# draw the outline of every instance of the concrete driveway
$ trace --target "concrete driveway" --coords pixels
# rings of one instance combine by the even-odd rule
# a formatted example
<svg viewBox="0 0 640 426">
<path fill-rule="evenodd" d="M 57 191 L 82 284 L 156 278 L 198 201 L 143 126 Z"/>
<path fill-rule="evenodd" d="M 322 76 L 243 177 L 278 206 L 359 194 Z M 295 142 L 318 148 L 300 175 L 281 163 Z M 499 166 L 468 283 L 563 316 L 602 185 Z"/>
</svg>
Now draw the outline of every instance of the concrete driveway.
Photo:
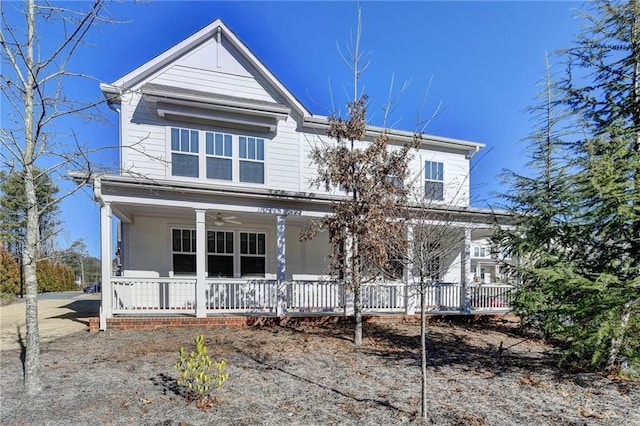
<svg viewBox="0 0 640 426">
<path fill-rule="evenodd" d="M 89 326 L 88 318 L 99 316 L 100 294 L 86 294 L 79 292 L 50 293 L 38 297 L 38 309 L 40 336 L 41 342 L 46 342 L 77 331 L 88 330 Z M 24 299 L 10 305 L 0 307 L 0 350 L 19 349 L 24 341 L 26 333 L 25 308 Z"/>
</svg>

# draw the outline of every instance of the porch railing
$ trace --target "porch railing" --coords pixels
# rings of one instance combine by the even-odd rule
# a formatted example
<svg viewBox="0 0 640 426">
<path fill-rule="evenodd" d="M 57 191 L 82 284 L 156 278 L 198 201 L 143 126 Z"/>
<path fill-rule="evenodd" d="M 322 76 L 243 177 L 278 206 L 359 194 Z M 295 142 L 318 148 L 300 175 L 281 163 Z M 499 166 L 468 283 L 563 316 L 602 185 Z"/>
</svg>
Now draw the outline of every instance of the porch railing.
<svg viewBox="0 0 640 426">
<path fill-rule="evenodd" d="M 344 313 L 351 309 L 343 283 L 336 281 L 308 280 L 295 280 L 279 283 L 275 280 L 257 279 L 253 280 L 239 279 L 219 280 L 206 279 L 205 302 L 207 313 L 285 314 L 308 313 L 326 314 L 335 313 Z M 133 314 L 174 313 L 195 314 L 196 302 L 196 278 L 147 278 L 113 277 L 111 281 L 113 314 Z M 400 282 L 365 284 L 361 290 L 363 313 L 402 313 L 420 309 L 420 295 L 418 289 Z M 469 305 L 473 313 L 506 312 L 510 310 L 515 290 L 513 286 L 504 284 L 470 284 L 469 289 Z M 465 313 L 465 288 L 458 283 L 435 283 L 426 287 L 426 309 L 430 314 L 447 313 Z"/>
<path fill-rule="evenodd" d="M 324 313 L 344 311 L 345 304 L 344 291 L 344 286 L 342 282 L 334 281 L 310 280 L 304 280 L 300 281 L 290 281 L 286 282 L 285 304 L 287 311 L 298 313 Z"/>
<path fill-rule="evenodd" d="M 195 279 L 159 278 L 127 278 L 115 277 L 111 279 L 113 292 L 113 314 L 160 313 L 173 313 L 177 312 L 190 313 L 195 313 Z"/>
<path fill-rule="evenodd" d="M 277 301 L 277 281 L 273 280 L 241 280 L 217 281 L 206 280 L 206 306 L 208 311 L 244 312 L 265 313 L 275 313 Z"/>
<path fill-rule="evenodd" d="M 471 309 L 478 311 L 508 311 L 512 305 L 513 299 L 515 294 L 513 286 L 505 284 L 471 284 Z"/>
<path fill-rule="evenodd" d="M 377 283 L 365 284 L 362 288 L 362 307 L 364 312 L 403 312 L 406 308 L 406 286 L 401 282 L 394 282 L 390 283 Z"/>
</svg>

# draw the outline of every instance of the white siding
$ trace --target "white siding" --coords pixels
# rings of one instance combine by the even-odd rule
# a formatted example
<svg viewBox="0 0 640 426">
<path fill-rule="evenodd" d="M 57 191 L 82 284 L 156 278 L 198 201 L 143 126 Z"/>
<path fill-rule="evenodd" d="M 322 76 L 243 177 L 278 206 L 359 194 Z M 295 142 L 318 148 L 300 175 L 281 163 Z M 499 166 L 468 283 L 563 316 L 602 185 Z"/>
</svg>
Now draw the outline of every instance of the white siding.
<svg viewBox="0 0 640 426">
<path fill-rule="evenodd" d="M 468 178 L 469 168 L 469 160 L 465 158 L 465 153 L 461 152 L 442 150 L 429 150 L 424 148 L 417 151 L 413 151 L 410 163 L 410 170 L 408 182 L 413 188 L 413 199 L 423 199 L 424 193 L 424 161 L 431 161 L 442 162 L 444 167 L 444 200 L 436 204 L 455 206 L 465 206 L 469 204 L 469 182 Z M 330 142 L 327 136 L 315 134 L 305 133 L 300 135 L 300 144 L 302 151 L 300 173 L 300 178 L 303 191 L 324 193 L 323 188 L 315 188 L 311 183 L 317 176 L 317 166 L 310 161 L 309 155 L 313 146 Z"/>
<path fill-rule="evenodd" d="M 266 83 L 244 59 L 229 45 L 223 40 L 222 45 L 211 39 L 196 48 L 153 77 L 149 82 L 176 87 L 264 101 L 277 102 L 276 97 L 271 94 Z"/>
<path fill-rule="evenodd" d="M 171 229 L 175 228 L 186 229 L 195 229 L 195 214 L 193 220 L 188 219 L 185 214 L 185 219 L 151 217 L 147 216 L 136 216 L 134 224 L 123 224 L 123 256 L 122 260 L 124 271 L 153 271 L 164 277 L 169 276 L 172 269 L 172 250 Z M 207 231 L 231 231 L 235 232 L 236 250 L 239 251 L 239 237 L 238 232 L 261 232 L 266 234 L 267 241 L 266 274 L 277 274 L 277 260 L 276 256 L 277 244 L 275 230 L 276 218 L 272 216 L 265 216 L 263 220 L 245 221 L 240 225 L 218 227 L 212 224 L 211 217 L 207 219 Z M 295 256 L 300 251 L 296 244 L 299 239 L 300 228 L 291 230 L 287 229 L 287 261 L 292 263 L 287 265 L 287 274 L 294 273 L 301 273 L 296 271 L 305 270 L 307 265 L 312 271 L 322 270 L 322 263 L 318 264 L 318 257 L 322 261 L 323 255 L 319 255 L 323 243 L 322 238 L 305 244 L 312 248 L 305 250 L 309 253 L 303 266 L 295 263 L 301 260 Z"/>
<path fill-rule="evenodd" d="M 167 147 L 166 140 L 166 122 L 156 115 L 155 110 L 142 99 L 142 95 L 135 93 L 124 96 L 121 107 L 121 113 L 126 126 L 122 134 L 122 157 L 121 162 L 123 174 L 131 174 L 144 176 L 152 179 L 157 178 L 165 178 L 167 165 L 166 158 Z"/>
<path fill-rule="evenodd" d="M 293 274 L 318 275 L 328 276 L 328 256 L 330 252 L 330 247 L 327 233 L 318 233 L 314 239 L 305 241 L 300 241 L 300 234 L 303 227 L 296 225 L 287 225 L 286 230 L 286 258 L 287 262 L 286 269 L 286 275 L 289 280 Z"/>
<path fill-rule="evenodd" d="M 170 267 L 170 238 L 167 226 L 167 220 L 165 219 L 146 217 L 137 217 L 135 224 L 123 224 L 123 242 L 125 245 L 123 248 L 123 267 L 125 271 L 130 270 L 155 271 L 161 276 L 167 277 Z M 195 221 L 190 227 L 195 228 Z"/>
<path fill-rule="evenodd" d="M 278 134 L 268 143 L 266 167 L 267 169 L 267 181 L 268 187 L 277 190 L 296 191 L 300 191 L 299 180 L 299 165 L 300 147 L 296 130 L 296 122 L 290 117 L 285 121 L 281 121 L 278 126 Z"/>
<path fill-rule="evenodd" d="M 465 206 L 469 204 L 469 160 L 461 153 L 431 150 L 422 149 L 415 153 L 410 164 L 411 173 L 410 180 L 413 184 L 415 197 L 420 198 L 424 196 L 424 169 L 425 161 L 443 162 L 444 182 L 444 201 L 433 201 L 433 203 L 448 206 Z"/>
</svg>

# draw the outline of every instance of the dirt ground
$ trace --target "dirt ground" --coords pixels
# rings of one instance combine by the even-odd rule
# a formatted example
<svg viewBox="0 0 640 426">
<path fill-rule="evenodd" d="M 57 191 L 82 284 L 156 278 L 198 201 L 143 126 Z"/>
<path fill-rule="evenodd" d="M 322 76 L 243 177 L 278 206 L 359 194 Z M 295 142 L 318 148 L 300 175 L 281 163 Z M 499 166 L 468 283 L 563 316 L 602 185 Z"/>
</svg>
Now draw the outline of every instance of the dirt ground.
<svg viewBox="0 0 640 426">
<path fill-rule="evenodd" d="M 55 299 L 38 300 L 38 315 L 41 341 L 47 342 L 78 331 L 88 330 L 88 318 L 98 316 L 100 303 L 100 294 L 84 294 L 80 292 L 58 293 Z M 19 300 L 14 303 L 6 306 L 0 306 L 0 350 L 18 349 L 26 334 L 25 305 L 25 300 Z"/>
<path fill-rule="evenodd" d="M 2 351 L 0 363 L 2 379 L 0 402 L 0 425 L 86 425 L 90 424 L 155 425 L 364 425 L 418 424 L 420 407 L 419 326 L 413 324 L 365 325 L 364 347 L 357 349 L 351 344 L 351 325 L 328 323 L 317 326 L 293 323 L 287 326 L 224 329 L 183 329 L 107 331 L 96 334 L 81 331 L 43 343 L 44 389 L 37 399 L 23 396 L 21 353 L 19 349 Z M 498 319 L 490 324 L 442 322 L 432 323 L 428 328 L 429 362 L 429 423 L 441 425 L 640 425 L 640 383 L 611 380 L 598 375 L 568 373 L 555 368 L 547 347 L 535 341 L 524 340 Z M 227 360 L 230 378 L 218 394 L 218 404 L 205 412 L 177 395 L 174 366 L 179 346 L 192 347 L 193 337 L 204 332 L 212 357 Z"/>
</svg>

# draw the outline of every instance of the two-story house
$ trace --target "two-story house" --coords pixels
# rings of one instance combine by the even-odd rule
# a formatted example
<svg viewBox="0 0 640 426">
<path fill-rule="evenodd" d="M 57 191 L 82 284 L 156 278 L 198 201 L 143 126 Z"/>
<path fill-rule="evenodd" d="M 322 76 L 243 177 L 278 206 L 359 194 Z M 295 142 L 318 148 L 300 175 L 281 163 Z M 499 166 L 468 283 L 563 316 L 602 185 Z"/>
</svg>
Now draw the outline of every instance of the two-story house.
<svg viewBox="0 0 640 426">
<path fill-rule="evenodd" d="M 93 180 L 95 196 L 100 205 L 102 273 L 102 303 L 99 328 L 105 329 L 110 318 L 129 315 L 181 314 L 203 319 L 218 314 L 290 315 L 295 313 L 350 314 L 349 297 L 340 282 L 332 280 L 327 269 L 328 239 L 324 233 L 310 241 L 300 241 L 300 231 L 310 219 L 330 213 L 330 202 L 341 195 L 339 189 L 330 194 L 309 184 L 317 170 L 308 157 L 314 143 L 327 142 L 328 118 L 312 114 L 219 19 L 118 80 L 99 86 L 120 119 L 120 173 L 100 175 Z M 464 313 L 467 286 L 473 281 L 470 248 L 474 239 L 487 237 L 496 221 L 508 220 L 508 216 L 469 207 L 469 160 L 483 147 L 480 143 L 426 136 L 411 161 L 414 190 L 434 203 L 430 211 L 453 218 L 461 237 L 439 279 L 438 300 L 432 308 Z M 364 292 L 363 306 L 367 311 L 412 313 L 416 305 L 409 286 L 411 271 L 406 271 L 400 281 L 376 284 Z M 118 271 L 112 270 L 114 216 L 117 220 Z M 413 138 L 410 132 L 389 130 L 393 143 L 400 144 Z M 370 127 L 370 138 L 383 129 Z M 449 295 L 446 301 L 441 297 L 444 287 Z"/>
</svg>

